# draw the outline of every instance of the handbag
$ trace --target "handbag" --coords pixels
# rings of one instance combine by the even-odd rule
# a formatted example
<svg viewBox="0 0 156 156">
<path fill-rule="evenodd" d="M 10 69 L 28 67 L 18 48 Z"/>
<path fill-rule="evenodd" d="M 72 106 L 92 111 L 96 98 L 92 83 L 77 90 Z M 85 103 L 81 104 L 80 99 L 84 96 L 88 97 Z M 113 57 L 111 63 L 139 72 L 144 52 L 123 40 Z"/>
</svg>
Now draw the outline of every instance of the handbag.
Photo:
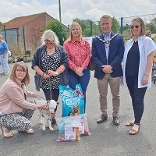
<svg viewBox="0 0 156 156">
<path fill-rule="evenodd" d="M 96 70 L 95 69 L 95 64 L 93 59 L 92 56 L 88 65 L 88 68 L 92 71 Z"/>
<path fill-rule="evenodd" d="M 69 85 L 69 77 L 68 70 L 66 68 L 60 75 L 60 85 L 67 86 Z"/>
<path fill-rule="evenodd" d="M 42 77 L 36 72 L 34 77 L 35 87 L 37 91 L 40 91 L 40 88 Z"/>
</svg>

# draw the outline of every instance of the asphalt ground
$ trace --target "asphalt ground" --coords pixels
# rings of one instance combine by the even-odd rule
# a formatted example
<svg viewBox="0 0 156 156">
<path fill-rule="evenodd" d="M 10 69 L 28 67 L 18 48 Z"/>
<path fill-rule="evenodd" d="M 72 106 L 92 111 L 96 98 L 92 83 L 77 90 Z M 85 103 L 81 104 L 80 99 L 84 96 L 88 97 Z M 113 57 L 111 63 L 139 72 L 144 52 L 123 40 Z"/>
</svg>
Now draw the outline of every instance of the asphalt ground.
<svg viewBox="0 0 156 156">
<path fill-rule="evenodd" d="M 18 131 L 13 131 L 14 136 L 8 139 L 2 137 L 1 132 L 0 133 L 0 156 L 156 156 L 156 119 L 156 85 L 152 84 L 152 86 L 147 92 L 145 98 L 145 109 L 141 124 L 140 132 L 134 136 L 129 135 L 130 127 L 126 127 L 125 123 L 133 118 L 133 113 L 132 109 L 131 100 L 129 96 L 128 89 L 121 85 L 120 89 L 121 101 L 119 117 L 120 119 L 120 125 L 117 127 L 112 124 L 112 113 L 111 94 L 109 88 L 108 101 L 108 121 L 104 123 L 99 124 L 95 123 L 101 114 L 99 106 L 99 94 L 97 88 L 96 80 L 93 76 L 93 72 L 91 72 L 91 79 L 88 87 L 87 96 L 87 115 L 89 127 L 89 130 L 91 134 L 90 136 L 82 136 L 80 141 L 64 142 L 57 142 L 58 135 L 58 131 L 57 127 L 51 132 L 48 128 L 43 133 L 38 116 L 39 112 L 35 111 L 34 115 L 31 120 L 32 126 L 35 131 L 36 132 L 32 135 L 21 133 L 16 132 Z M 27 63 L 31 77 L 31 84 L 26 88 L 30 91 L 36 92 L 33 79 L 34 71 L 30 67 L 31 63 Z M 0 75 L 0 87 L 4 82 L 9 75 Z M 61 103 L 58 108 L 57 117 L 60 118 L 61 116 Z M 10 64 L 10 70 L 14 64 Z M 39 94 L 43 96 L 42 90 Z"/>
</svg>

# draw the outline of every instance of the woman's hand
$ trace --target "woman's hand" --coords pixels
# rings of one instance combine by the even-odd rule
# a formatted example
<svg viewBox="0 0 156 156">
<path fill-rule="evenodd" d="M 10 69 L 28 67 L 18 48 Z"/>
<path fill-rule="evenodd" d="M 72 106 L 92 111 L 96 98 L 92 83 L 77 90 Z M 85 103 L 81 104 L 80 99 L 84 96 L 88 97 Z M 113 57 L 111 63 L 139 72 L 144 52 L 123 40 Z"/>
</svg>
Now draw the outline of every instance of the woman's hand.
<svg viewBox="0 0 156 156">
<path fill-rule="evenodd" d="M 6 52 L 1 56 L 4 58 L 5 58 L 6 54 Z"/>
<path fill-rule="evenodd" d="M 76 71 L 75 71 L 77 75 L 82 76 L 83 76 L 83 72 L 84 68 L 82 67 L 77 67 Z"/>
<path fill-rule="evenodd" d="M 45 73 L 43 73 L 42 77 L 43 79 L 47 79 L 50 78 L 50 75 Z"/>
<path fill-rule="evenodd" d="M 36 98 L 39 99 L 43 99 L 43 97 L 39 95 L 36 95 Z"/>
<path fill-rule="evenodd" d="M 48 110 L 49 109 L 48 104 L 43 104 L 45 105 L 38 105 L 38 109 Z"/>
<path fill-rule="evenodd" d="M 148 83 L 148 79 L 149 75 L 144 74 L 144 75 L 141 82 L 143 84 L 141 85 L 146 85 Z"/>
<path fill-rule="evenodd" d="M 48 75 L 53 76 L 54 76 L 54 77 L 58 75 L 59 74 L 55 74 L 58 73 L 52 70 L 49 70 L 47 71 Z"/>
</svg>

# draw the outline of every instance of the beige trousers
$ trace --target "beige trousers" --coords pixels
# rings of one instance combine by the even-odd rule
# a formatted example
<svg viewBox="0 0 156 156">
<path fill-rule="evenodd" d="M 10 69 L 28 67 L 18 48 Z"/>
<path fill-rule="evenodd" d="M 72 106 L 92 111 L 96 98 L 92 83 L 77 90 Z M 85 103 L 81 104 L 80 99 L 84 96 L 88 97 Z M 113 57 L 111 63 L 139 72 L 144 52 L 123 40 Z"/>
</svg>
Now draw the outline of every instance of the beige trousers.
<svg viewBox="0 0 156 156">
<path fill-rule="evenodd" d="M 99 99 L 100 103 L 100 107 L 102 114 L 106 116 L 107 114 L 107 99 L 108 89 L 108 85 L 109 83 L 112 95 L 112 101 L 113 111 L 112 115 L 113 117 L 116 116 L 118 117 L 118 115 L 120 103 L 119 89 L 120 85 L 120 77 L 113 78 L 109 75 L 111 74 L 106 74 L 102 80 L 97 79 L 98 88 L 100 96 Z"/>
</svg>

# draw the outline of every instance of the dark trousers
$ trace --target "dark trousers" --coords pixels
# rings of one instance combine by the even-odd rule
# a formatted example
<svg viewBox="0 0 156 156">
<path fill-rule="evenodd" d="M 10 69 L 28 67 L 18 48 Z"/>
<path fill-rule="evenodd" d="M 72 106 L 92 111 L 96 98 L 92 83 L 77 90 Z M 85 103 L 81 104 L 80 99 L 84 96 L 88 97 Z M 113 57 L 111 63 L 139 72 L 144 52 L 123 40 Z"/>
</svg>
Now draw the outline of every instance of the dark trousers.
<svg viewBox="0 0 156 156">
<path fill-rule="evenodd" d="M 141 119 L 144 111 L 144 98 L 147 88 L 147 87 L 142 88 L 138 88 L 138 77 L 136 76 L 126 76 L 126 80 L 129 91 L 132 101 L 133 108 L 135 121 L 134 123 L 136 124 L 140 124 Z"/>
<path fill-rule="evenodd" d="M 47 101 L 51 100 L 55 100 L 57 103 L 59 96 L 59 89 L 50 89 L 52 90 L 48 89 L 43 89 L 43 91 Z M 55 113 L 57 109 L 57 108 L 56 106 Z"/>
<path fill-rule="evenodd" d="M 69 75 L 69 87 L 73 89 L 74 90 L 76 89 L 76 85 L 79 84 L 81 85 L 83 93 L 85 97 L 84 98 L 84 111 L 85 113 L 86 103 L 86 92 L 87 88 L 90 78 L 90 70 L 88 69 L 84 69 L 83 72 L 83 76 L 79 76 L 73 71 L 69 69 L 68 71 Z"/>
</svg>

